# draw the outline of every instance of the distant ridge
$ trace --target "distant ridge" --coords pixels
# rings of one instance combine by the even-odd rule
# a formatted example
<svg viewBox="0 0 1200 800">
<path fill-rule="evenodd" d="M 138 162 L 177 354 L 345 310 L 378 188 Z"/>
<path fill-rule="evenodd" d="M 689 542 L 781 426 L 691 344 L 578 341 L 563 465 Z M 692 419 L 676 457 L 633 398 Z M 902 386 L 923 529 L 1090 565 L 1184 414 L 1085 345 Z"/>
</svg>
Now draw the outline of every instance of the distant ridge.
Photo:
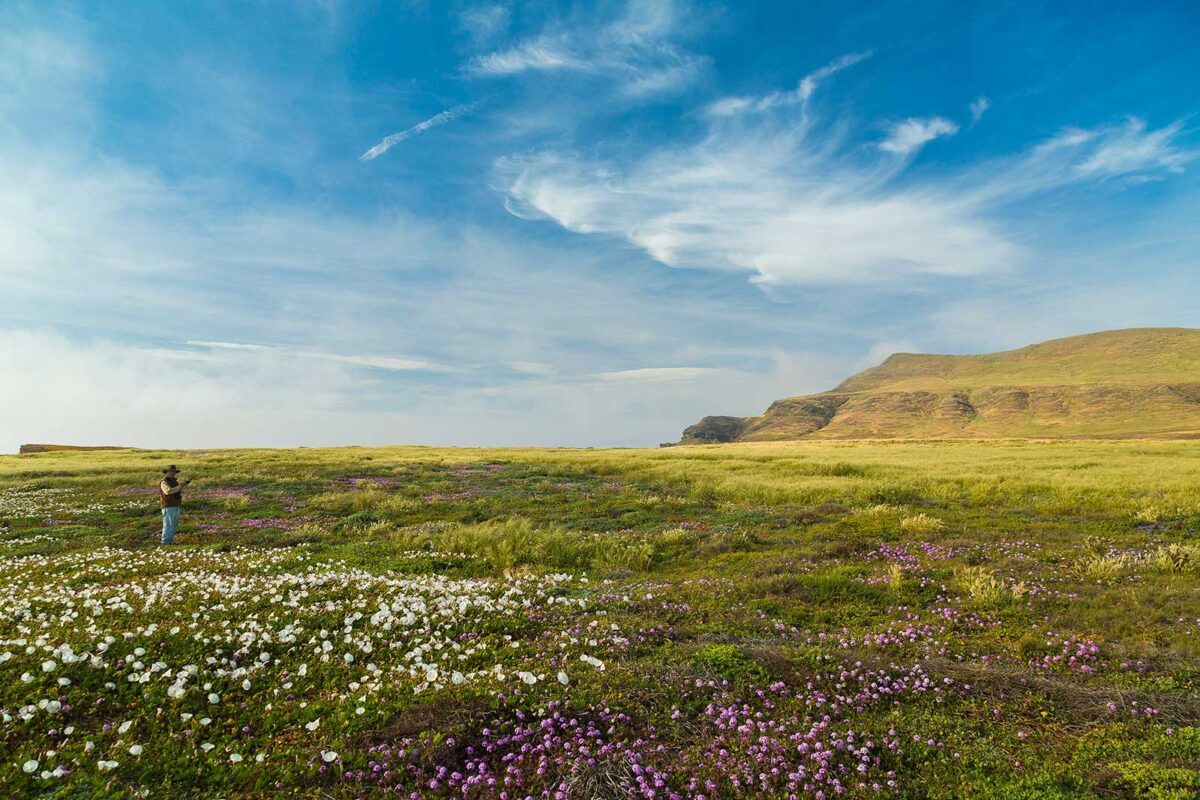
<svg viewBox="0 0 1200 800">
<path fill-rule="evenodd" d="M 806 438 L 835 439 L 878 438 L 1200 438 L 1200 328 L 1143 328 L 1101 332 L 1048 341 L 1014 350 L 977 355 L 892 354 L 880 364 L 853 375 L 828 392 L 778 400 L 757 417 L 708 416 L 684 430 L 680 444 L 790 440 Z"/>
<path fill-rule="evenodd" d="M 129 448 L 117 446 L 82 446 L 66 445 L 44 444 L 22 444 L 19 449 L 19 454 L 27 454 L 60 451 L 114 450 L 130 449 Z"/>
</svg>

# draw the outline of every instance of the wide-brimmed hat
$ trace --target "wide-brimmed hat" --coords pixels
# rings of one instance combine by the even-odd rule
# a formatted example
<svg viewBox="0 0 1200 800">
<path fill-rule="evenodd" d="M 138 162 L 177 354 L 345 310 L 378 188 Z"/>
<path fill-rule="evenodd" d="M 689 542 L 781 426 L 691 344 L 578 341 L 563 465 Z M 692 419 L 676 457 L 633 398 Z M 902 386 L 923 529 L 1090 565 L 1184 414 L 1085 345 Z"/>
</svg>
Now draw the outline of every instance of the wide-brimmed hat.
<svg viewBox="0 0 1200 800">
<path fill-rule="evenodd" d="M 180 472 L 176 465 L 172 464 L 166 468 L 161 471 L 165 474 L 171 471 Z"/>
</svg>

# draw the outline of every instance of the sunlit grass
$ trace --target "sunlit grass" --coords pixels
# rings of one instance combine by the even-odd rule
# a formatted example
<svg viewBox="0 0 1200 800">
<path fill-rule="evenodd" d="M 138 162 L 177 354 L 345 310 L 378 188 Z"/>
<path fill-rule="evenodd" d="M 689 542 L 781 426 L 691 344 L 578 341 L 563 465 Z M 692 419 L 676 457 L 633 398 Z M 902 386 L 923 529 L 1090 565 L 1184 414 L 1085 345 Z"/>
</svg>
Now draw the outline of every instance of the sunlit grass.
<svg viewBox="0 0 1200 800">
<path fill-rule="evenodd" d="M 372 796 L 669 796 L 1026 797 L 1186 797 L 1200 761 L 1200 544 L 1200 447 L 1184 442 L 808 442 L 635 451 L 398 448 L 52 453 L 0 459 L 0 796 L 125 797 L 144 785 L 153 797 Z M 190 478 L 178 548 L 160 549 L 154 485 L 164 462 L 179 463 Z"/>
</svg>

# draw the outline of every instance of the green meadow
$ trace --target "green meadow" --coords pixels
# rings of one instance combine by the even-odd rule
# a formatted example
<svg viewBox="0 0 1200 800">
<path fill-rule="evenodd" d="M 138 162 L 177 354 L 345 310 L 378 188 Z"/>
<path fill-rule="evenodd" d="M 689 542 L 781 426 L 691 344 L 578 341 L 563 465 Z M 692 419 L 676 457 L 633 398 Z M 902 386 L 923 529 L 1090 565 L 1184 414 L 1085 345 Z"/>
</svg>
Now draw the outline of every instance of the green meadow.
<svg viewBox="0 0 1200 800">
<path fill-rule="evenodd" d="M 811 442 L 634 450 L 367 448 L 267 450 L 51 452 L 0 458 L 0 791 L 4 797 L 825 798 L 1193 798 L 1200 788 L 1200 444 L 1181 442 Z M 189 479 L 177 545 L 160 547 L 156 483 L 164 464 L 177 462 Z"/>
</svg>

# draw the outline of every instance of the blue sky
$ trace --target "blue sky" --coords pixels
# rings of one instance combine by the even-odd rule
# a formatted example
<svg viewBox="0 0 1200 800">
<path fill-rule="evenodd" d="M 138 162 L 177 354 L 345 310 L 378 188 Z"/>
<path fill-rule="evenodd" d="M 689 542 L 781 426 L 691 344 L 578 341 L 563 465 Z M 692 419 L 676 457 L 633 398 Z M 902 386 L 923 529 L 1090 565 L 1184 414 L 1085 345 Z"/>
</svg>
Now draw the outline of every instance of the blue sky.
<svg viewBox="0 0 1200 800">
<path fill-rule="evenodd" d="M 824 389 L 893 351 L 984 352 L 1102 328 L 1200 324 L 1200 53 L 1200 9 L 1193 3 L 717 3 L 631 3 L 379 3 L 3 4 L 0 8 L 0 373 L 4 383 L 0 451 L 29 440 L 184 447 L 363 443 L 645 445 L 667 440 L 704 413 L 757 414 L 774 398 Z"/>
</svg>

